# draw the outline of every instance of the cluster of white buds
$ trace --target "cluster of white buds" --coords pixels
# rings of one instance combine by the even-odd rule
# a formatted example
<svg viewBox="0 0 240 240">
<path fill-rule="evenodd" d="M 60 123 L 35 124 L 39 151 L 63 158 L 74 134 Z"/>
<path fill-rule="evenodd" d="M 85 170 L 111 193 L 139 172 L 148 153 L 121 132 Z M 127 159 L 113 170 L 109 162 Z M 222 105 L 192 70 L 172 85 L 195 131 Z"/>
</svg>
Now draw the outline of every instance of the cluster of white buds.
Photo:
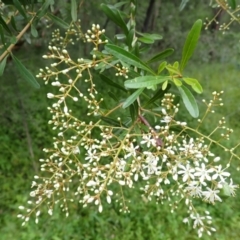
<svg viewBox="0 0 240 240">
<path fill-rule="evenodd" d="M 127 67 L 122 66 L 122 67 L 118 64 L 116 65 L 116 69 L 118 72 L 114 75 L 119 76 L 124 76 L 127 80 L 128 76 L 129 75 L 127 75 L 129 71 Z"/>
<path fill-rule="evenodd" d="M 92 24 L 92 28 L 86 31 L 88 32 L 85 35 L 85 39 L 86 37 L 87 42 L 91 42 L 95 45 L 95 49 L 93 50 L 97 50 L 98 49 L 98 45 L 105 43 L 109 42 L 108 41 L 106 38 L 106 40 L 102 40 L 101 38 L 101 34 L 102 36 L 105 32 L 105 29 L 100 30 L 100 26 L 99 24 L 95 25 L 97 24 Z"/>
</svg>

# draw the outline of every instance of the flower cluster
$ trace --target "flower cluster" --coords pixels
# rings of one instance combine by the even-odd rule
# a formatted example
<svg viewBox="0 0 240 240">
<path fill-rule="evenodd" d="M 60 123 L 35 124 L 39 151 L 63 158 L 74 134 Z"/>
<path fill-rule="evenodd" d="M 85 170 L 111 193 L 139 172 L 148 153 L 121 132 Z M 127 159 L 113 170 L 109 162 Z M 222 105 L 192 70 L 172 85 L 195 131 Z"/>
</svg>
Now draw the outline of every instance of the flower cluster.
<svg viewBox="0 0 240 240">
<path fill-rule="evenodd" d="M 219 129 L 225 131 L 221 137 L 227 140 L 232 130 L 225 128 L 225 123 L 222 118 L 215 130 L 208 136 L 203 135 L 199 130 L 200 126 L 214 105 L 221 105 L 220 93 L 213 93 L 213 100 L 206 104 L 207 108 L 206 114 L 199 120 L 199 124 L 196 128 L 192 128 L 185 122 L 177 120 L 179 105 L 174 103 L 175 96 L 170 93 L 166 94 L 161 102 L 161 112 L 156 112 L 139 108 L 138 118 L 127 125 L 122 123 L 120 118 L 112 124 L 106 122 L 111 114 L 121 108 L 122 103 L 109 110 L 101 109 L 101 103 L 105 100 L 99 97 L 91 71 L 94 71 L 98 63 L 108 64 L 109 55 L 100 58 L 94 57 L 90 60 L 79 59 L 73 61 L 64 43 L 57 46 L 50 44 L 48 54 L 42 57 L 53 60 L 51 66 L 41 70 L 37 76 L 56 88 L 56 93 L 48 93 L 47 97 L 54 103 L 48 108 L 53 118 L 48 122 L 57 133 L 51 149 L 44 149 L 48 157 L 40 160 L 42 174 L 34 178 L 30 195 L 34 200 L 28 202 L 30 207 L 20 207 L 24 212 L 17 216 L 26 223 L 31 215 L 35 214 L 35 220 L 37 224 L 43 203 L 47 207 L 49 215 L 53 215 L 55 204 L 59 206 L 68 217 L 69 211 L 69 204 L 75 201 L 79 202 L 85 207 L 93 203 L 98 207 L 99 212 L 103 212 L 103 200 L 110 204 L 113 200 L 120 203 L 120 211 L 130 212 L 123 193 L 125 188 L 133 188 L 137 182 L 141 182 L 141 189 L 143 194 L 147 199 L 162 202 L 166 201 L 171 207 L 171 211 L 175 211 L 180 202 L 184 202 L 188 216 L 183 219 L 184 222 L 192 222 L 193 228 L 197 228 L 199 237 L 205 232 L 209 234 L 216 229 L 211 226 L 212 222 L 208 212 L 199 213 L 194 203 L 200 200 L 213 204 L 222 200 L 220 194 L 223 189 L 227 189 L 230 195 L 234 196 L 237 186 L 233 184 L 229 171 L 230 163 L 225 167 L 220 163 L 221 157 L 211 151 L 211 146 L 214 145 L 227 150 L 220 142 L 210 137 Z M 93 25 L 92 29 L 85 34 L 86 40 L 94 45 L 94 51 L 101 42 L 99 37 L 104 31 L 97 25 Z M 81 111 L 86 113 L 85 117 L 78 114 L 69 107 L 74 102 L 79 103 L 79 97 L 84 104 Z M 150 115 L 156 116 L 157 122 L 150 124 Z M 229 153 L 231 157 L 237 157 L 232 149 Z M 118 70 L 128 72 L 127 67 Z M 86 116 L 91 116 L 90 121 Z M 174 127 L 179 131 L 173 131 Z"/>
</svg>

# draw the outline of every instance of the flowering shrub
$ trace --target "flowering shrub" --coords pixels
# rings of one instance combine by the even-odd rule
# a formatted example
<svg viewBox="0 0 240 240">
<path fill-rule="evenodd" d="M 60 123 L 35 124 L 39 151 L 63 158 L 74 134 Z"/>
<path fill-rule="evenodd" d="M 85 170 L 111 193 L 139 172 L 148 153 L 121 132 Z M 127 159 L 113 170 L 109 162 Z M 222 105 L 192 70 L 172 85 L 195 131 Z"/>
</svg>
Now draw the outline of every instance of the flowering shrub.
<svg viewBox="0 0 240 240">
<path fill-rule="evenodd" d="M 159 35 L 141 34 L 138 38 L 134 23 L 134 5 L 132 2 L 132 15 L 128 27 L 121 22 L 118 9 L 102 4 L 103 11 L 108 15 L 113 14 L 116 23 L 122 28 L 125 35 L 125 42 L 121 42 L 120 46 L 112 42 L 98 24 L 94 25 L 84 34 L 81 29 L 79 21 L 72 24 L 62 37 L 59 30 L 54 31 L 52 40 L 49 45 L 49 52 L 43 56 L 49 63 L 37 76 L 53 87 L 53 92 L 46 94 L 51 103 L 49 110 L 53 118 L 48 122 L 56 132 L 56 136 L 53 140 L 53 147 L 44 149 L 47 155 L 46 159 L 40 159 L 42 175 L 35 176 L 30 195 L 33 200 L 28 201 L 29 207 L 20 206 L 23 212 L 17 216 L 22 219 L 23 225 L 29 221 L 30 216 L 34 215 L 36 224 L 44 204 L 49 214 L 53 214 L 55 205 L 58 205 L 68 217 L 71 202 L 79 202 L 85 207 L 91 204 L 95 204 L 100 212 L 104 211 L 102 202 L 117 202 L 121 212 L 130 212 L 124 190 L 128 188 L 140 187 L 143 197 L 160 203 L 169 204 L 171 212 L 177 210 L 178 206 L 183 204 L 186 209 L 186 214 L 183 218 L 184 223 L 190 223 L 197 231 L 200 238 L 204 232 L 210 235 L 215 229 L 212 225 L 212 220 L 209 212 L 198 209 L 200 200 L 212 204 L 223 201 L 221 196 L 234 196 L 237 187 L 233 182 L 228 169 L 233 158 L 239 158 L 235 153 L 236 146 L 230 149 L 224 146 L 223 142 L 229 138 L 233 130 L 226 128 L 224 118 L 219 120 L 211 133 L 205 134 L 201 128 L 209 114 L 214 111 L 214 107 L 222 105 L 221 93 L 213 92 L 211 101 L 202 100 L 206 105 L 206 111 L 201 118 L 196 120 L 197 124 L 193 127 L 181 119 L 178 113 L 181 108 L 177 95 L 180 95 L 187 110 L 193 117 L 198 118 L 198 109 L 195 99 L 186 85 L 198 93 L 202 93 L 202 88 L 199 82 L 195 79 L 183 77 L 182 72 L 194 49 L 201 27 L 201 22 L 197 21 L 190 32 L 183 50 L 183 57 L 180 63 L 176 62 L 172 65 L 162 60 L 157 71 L 151 68 L 151 62 L 161 60 L 173 52 L 170 48 L 151 58 L 147 63 L 140 59 L 136 49 L 141 47 L 140 42 L 150 38 L 153 42 Z M 87 59 L 80 58 L 74 59 L 68 49 L 72 44 L 92 44 L 91 58 Z M 108 98 L 101 97 L 101 87 L 104 84 L 115 87 L 121 99 L 112 108 Z M 221 165 L 221 157 L 216 152 L 217 147 L 229 153 L 229 160 L 226 166 Z M 87 114 L 80 116 L 78 112 L 70 108 L 73 101 L 76 106 L 81 102 L 81 113 Z M 170 92 L 171 83 L 179 90 L 179 94 Z M 110 77 L 115 73 L 114 80 Z"/>
</svg>

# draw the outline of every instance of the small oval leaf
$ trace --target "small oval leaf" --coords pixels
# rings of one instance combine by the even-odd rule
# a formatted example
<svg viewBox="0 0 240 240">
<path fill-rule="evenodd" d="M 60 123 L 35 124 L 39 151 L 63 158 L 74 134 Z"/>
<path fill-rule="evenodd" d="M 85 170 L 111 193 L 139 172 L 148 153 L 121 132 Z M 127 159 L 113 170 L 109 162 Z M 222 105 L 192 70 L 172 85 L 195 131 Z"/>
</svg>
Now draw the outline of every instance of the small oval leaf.
<svg viewBox="0 0 240 240">
<path fill-rule="evenodd" d="M 166 76 L 142 76 L 129 80 L 125 81 L 124 85 L 125 85 L 126 88 L 137 89 L 137 88 L 152 87 L 154 85 L 156 85 L 164 82 L 170 79 L 170 77 Z"/>
</svg>

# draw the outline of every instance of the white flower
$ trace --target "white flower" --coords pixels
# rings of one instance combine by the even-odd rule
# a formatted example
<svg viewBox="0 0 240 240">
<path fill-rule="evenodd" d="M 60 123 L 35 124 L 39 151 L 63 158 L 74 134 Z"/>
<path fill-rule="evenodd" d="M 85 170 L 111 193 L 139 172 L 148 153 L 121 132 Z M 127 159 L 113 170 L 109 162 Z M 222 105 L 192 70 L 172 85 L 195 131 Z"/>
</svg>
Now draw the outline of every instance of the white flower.
<svg viewBox="0 0 240 240">
<path fill-rule="evenodd" d="M 86 160 L 90 160 L 88 161 L 91 162 L 95 160 L 99 160 L 99 158 L 96 154 L 96 149 L 93 150 L 93 152 L 91 148 L 90 148 L 87 153 L 86 155 L 88 156 L 84 159 Z"/>
<path fill-rule="evenodd" d="M 186 182 L 189 178 L 194 179 L 194 175 L 193 174 L 195 171 L 195 169 L 190 167 L 190 166 L 188 163 L 186 166 L 182 165 L 177 166 L 183 170 L 178 171 L 178 174 L 183 174 L 183 182 Z"/>
<path fill-rule="evenodd" d="M 204 226 L 204 224 L 202 220 L 206 219 L 205 218 L 204 216 L 201 216 L 198 214 L 195 215 L 193 214 L 190 215 L 191 219 L 195 220 L 194 221 L 193 228 L 196 228 L 198 226 Z"/>
<path fill-rule="evenodd" d="M 156 173 L 157 175 L 159 168 L 158 166 L 157 168 L 157 166 L 159 159 L 159 158 L 155 156 L 150 152 L 145 152 L 143 153 L 147 155 L 146 160 L 147 166 L 145 166 L 143 167 L 148 169 L 147 173 L 150 175 Z"/>
<path fill-rule="evenodd" d="M 190 182 L 186 188 L 187 191 L 189 192 L 190 196 L 195 197 L 200 197 L 202 196 L 202 192 L 201 185 L 199 187 L 199 182 L 195 181 L 191 181 L 193 182 Z"/>
<path fill-rule="evenodd" d="M 146 135 L 143 135 L 143 141 L 142 139 L 141 144 L 147 144 L 148 149 L 150 146 L 156 146 L 156 140 L 152 138 L 152 135 L 150 134 Z"/>
<path fill-rule="evenodd" d="M 200 182 L 203 183 L 205 179 L 209 181 L 211 181 L 211 176 L 208 174 L 211 173 L 215 170 L 211 168 L 210 169 L 206 169 L 204 162 L 203 164 L 202 162 L 201 167 L 202 168 L 197 167 L 195 168 L 196 172 L 194 173 L 194 177 L 195 176 L 199 177 Z"/>
<path fill-rule="evenodd" d="M 212 202 L 210 203 L 214 203 L 216 200 L 221 202 L 222 201 L 220 197 L 217 195 L 220 191 L 218 190 L 214 190 L 208 187 L 207 186 L 208 191 L 204 191 L 203 194 L 205 197 L 204 199 L 207 201 Z"/>
<path fill-rule="evenodd" d="M 225 169 L 222 169 L 222 165 L 217 166 L 217 169 L 215 170 L 216 172 L 212 177 L 213 180 L 215 180 L 219 177 L 221 180 L 221 182 L 225 182 L 225 178 L 223 177 L 229 177 L 230 175 L 230 173 L 228 172 L 224 172 Z"/>
<path fill-rule="evenodd" d="M 172 121 L 172 117 L 166 115 L 166 116 L 163 117 L 163 121 L 162 119 L 161 122 L 170 123 Z"/>
<path fill-rule="evenodd" d="M 134 147 L 133 143 L 130 143 L 130 147 L 125 146 L 127 147 L 125 147 L 126 152 L 129 152 L 123 157 L 126 158 L 127 158 L 131 156 L 136 157 L 137 154 L 136 149 L 140 148 L 139 147 L 138 145 Z"/>
</svg>

